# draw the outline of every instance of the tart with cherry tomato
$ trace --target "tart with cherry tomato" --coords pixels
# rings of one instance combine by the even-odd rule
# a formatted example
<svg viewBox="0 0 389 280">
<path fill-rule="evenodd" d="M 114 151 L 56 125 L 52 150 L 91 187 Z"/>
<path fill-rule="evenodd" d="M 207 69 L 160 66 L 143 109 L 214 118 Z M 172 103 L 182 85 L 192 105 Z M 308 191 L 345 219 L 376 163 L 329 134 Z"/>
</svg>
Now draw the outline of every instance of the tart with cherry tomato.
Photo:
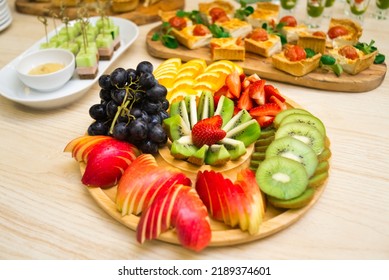
<svg viewBox="0 0 389 280">
<path fill-rule="evenodd" d="M 201 47 L 208 46 L 212 38 L 212 34 L 208 28 L 208 27 L 202 24 L 194 24 L 196 25 L 187 26 L 184 28 L 180 30 L 173 28 L 172 31 L 174 35 L 178 42 L 190 49 L 196 49 Z"/>
<path fill-rule="evenodd" d="M 344 45 L 344 46 L 337 48 L 329 50 L 329 54 L 336 59 L 336 62 L 342 67 L 344 72 L 353 75 L 357 74 L 366 69 L 370 67 L 374 62 L 375 58 L 379 51 L 370 52 L 372 53 L 367 54 L 351 45 Z"/>
<path fill-rule="evenodd" d="M 264 57 L 269 57 L 277 53 L 282 51 L 282 46 L 280 37 L 274 34 L 269 34 L 265 29 L 261 28 L 255 28 L 245 39 L 245 48 L 247 52 L 249 52 L 260 55 Z"/>
<path fill-rule="evenodd" d="M 346 45 L 353 45 L 357 43 L 362 34 L 362 27 L 356 22 L 350 19 L 339 19 L 331 18 L 328 30 L 327 35 L 330 40 L 332 48 L 337 48 Z"/>
<path fill-rule="evenodd" d="M 311 72 L 319 67 L 320 60 L 321 54 L 317 53 L 312 56 L 309 55 L 305 49 L 300 46 L 296 45 L 286 45 L 283 51 L 272 56 L 272 63 L 274 67 L 280 70 L 288 73 L 294 76 L 303 76 Z"/>
</svg>

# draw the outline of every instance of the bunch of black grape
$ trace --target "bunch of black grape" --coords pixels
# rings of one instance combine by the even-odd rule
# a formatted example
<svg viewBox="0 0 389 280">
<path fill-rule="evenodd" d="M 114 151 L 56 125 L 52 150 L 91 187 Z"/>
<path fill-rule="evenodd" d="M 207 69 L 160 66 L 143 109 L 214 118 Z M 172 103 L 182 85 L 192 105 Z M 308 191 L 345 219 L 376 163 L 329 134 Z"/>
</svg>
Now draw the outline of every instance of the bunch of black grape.
<svg viewBox="0 0 389 280">
<path fill-rule="evenodd" d="M 99 77 L 100 95 L 101 102 L 90 107 L 89 114 L 95 121 L 88 127 L 88 135 L 110 135 L 117 139 L 127 141 L 135 145 L 144 153 L 154 154 L 158 152 L 158 148 L 166 144 L 167 140 L 167 136 L 162 126 L 163 120 L 169 116 L 167 110 L 170 104 L 166 98 L 167 91 L 165 87 L 159 84 L 153 75 L 153 65 L 147 61 L 142 61 L 137 65 L 136 69 L 131 69 L 118 68 L 114 70 L 109 74 L 105 74 Z"/>
</svg>

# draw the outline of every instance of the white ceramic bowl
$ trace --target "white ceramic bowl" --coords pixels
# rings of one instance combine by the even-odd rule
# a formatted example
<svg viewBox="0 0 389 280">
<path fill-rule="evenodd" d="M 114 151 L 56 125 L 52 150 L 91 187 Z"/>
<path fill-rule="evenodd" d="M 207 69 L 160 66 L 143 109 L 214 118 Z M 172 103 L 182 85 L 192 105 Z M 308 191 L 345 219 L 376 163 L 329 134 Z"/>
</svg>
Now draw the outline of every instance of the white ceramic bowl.
<svg viewBox="0 0 389 280">
<path fill-rule="evenodd" d="M 75 68 L 75 57 L 70 51 L 62 49 L 42 49 L 24 55 L 16 66 L 16 70 L 19 78 L 25 85 L 38 91 L 47 92 L 53 91 L 62 87 L 68 82 L 73 75 Z M 34 68 L 47 63 L 59 63 L 64 65 L 64 68 L 52 73 L 46 74 L 32 75 L 28 73 Z"/>
</svg>

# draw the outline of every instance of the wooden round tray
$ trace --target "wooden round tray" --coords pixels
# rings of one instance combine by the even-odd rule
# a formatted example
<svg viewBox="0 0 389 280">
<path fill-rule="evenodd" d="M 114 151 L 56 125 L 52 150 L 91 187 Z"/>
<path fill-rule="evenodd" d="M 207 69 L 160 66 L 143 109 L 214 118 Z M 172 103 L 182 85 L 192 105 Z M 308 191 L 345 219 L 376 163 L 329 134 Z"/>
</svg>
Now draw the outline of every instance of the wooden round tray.
<svg viewBox="0 0 389 280">
<path fill-rule="evenodd" d="M 318 201 L 326 186 L 326 182 L 316 189 L 313 200 L 306 206 L 302 208 L 285 210 L 275 208 L 270 205 L 267 206 L 265 218 L 258 232 L 252 235 L 237 228 L 232 228 L 222 223 L 211 219 L 212 237 L 209 246 L 227 246 L 249 242 L 261 239 L 276 233 L 288 227 L 297 221 Z M 116 186 L 108 189 L 104 189 L 88 187 L 89 192 L 98 205 L 108 213 L 113 218 L 132 230 L 136 230 L 140 217 L 135 215 L 122 216 L 120 212 L 117 210 L 115 201 L 117 188 Z M 198 168 L 185 162 L 176 160 L 170 155 L 168 148 L 163 148 L 156 157 L 159 166 L 172 165 L 180 169 L 194 182 Z M 211 167 L 216 171 L 222 172 L 223 176 L 228 177 L 234 181 L 236 178 L 236 172 L 249 166 L 251 154 L 254 148 L 249 146 L 247 154 L 242 157 L 239 161 L 230 163 L 222 167 Z M 174 244 L 179 244 L 175 230 L 173 229 L 161 234 L 158 238 L 159 240 Z M 287 99 L 288 107 L 300 107 L 292 101 Z M 81 174 L 85 169 L 85 164 L 80 164 Z M 200 170 L 210 169 L 210 166 L 203 166 Z"/>
</svg>

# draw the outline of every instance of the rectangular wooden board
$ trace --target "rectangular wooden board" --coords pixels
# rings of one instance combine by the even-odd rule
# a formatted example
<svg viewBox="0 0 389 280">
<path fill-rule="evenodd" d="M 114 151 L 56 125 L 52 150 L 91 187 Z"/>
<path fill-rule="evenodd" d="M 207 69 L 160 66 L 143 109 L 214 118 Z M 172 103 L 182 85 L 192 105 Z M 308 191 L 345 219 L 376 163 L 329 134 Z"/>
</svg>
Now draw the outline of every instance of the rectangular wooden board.
<svg viewBox="0 0 389 280">
<path fill-rule="evenodd" d="M 114 16 L 127 19 L 133 22 L 138 25 L 142 25 L 155 22 L 160 20 L 159 11 L 172 11 L 182 9 L 184 9 L 185 4 L 185 0 L 176 0 L 174 1 L 162 0 L 147 7 L 143 6 L 144 1 L 140 1 L 140 3 L 136 9 L 132 11 L 123 13 L 115 13 L 111 11 L 107 11 L 107 15 Z M 40 16 L 50 16 L 52 11 L 59 15 L 59 8 L 54 7 L 50 2 L 38 2 L 30 0 L 15 0 L 15 6 L 16 10 L 21 13 Z M 67 7 L 66 12 L 67 16 L 71 19 L 77 19 L 77 7 Z M 95 16 L 99 14 L 93 9 L 88 10 L 89 16 Z"/>
<path fill-rule="evenodd" d="M 251 74 L 256 73 L 263 79 L 271 80 L 300 86 L 305 87 L 337 92 L 366 92 L 375 89 L 381 84 L 385 77 L 387 68 L 386 64 L 374 64 L 367 69 L 356 75 L 351 75 L 343 72 L 340 77 L 331 72 L 326 71 L 322 69 L 318 69 L 302 77 L 296 77 L 274 68 L 272 65 L 271 58 L 267 58 L 246 52 L 246 56 L 245 61 L 233 61 L 243 68 L 246 74 Z M 162 45 L 161 41 L 152 41 L 152 35 L 160 28 L 157 27 L 148 33 L 146 40 L 148 53 L 155 57 L 166 59 L 174 57 L 179 57 L 184 61 L 188 61 L 195 58 L 203 58 L 208 64 L 212 63 L 209 47 L 203 47 L 195 50 L 191 50 L 183 46 L 173 49 L 168 48 Z"/>
</svg>

